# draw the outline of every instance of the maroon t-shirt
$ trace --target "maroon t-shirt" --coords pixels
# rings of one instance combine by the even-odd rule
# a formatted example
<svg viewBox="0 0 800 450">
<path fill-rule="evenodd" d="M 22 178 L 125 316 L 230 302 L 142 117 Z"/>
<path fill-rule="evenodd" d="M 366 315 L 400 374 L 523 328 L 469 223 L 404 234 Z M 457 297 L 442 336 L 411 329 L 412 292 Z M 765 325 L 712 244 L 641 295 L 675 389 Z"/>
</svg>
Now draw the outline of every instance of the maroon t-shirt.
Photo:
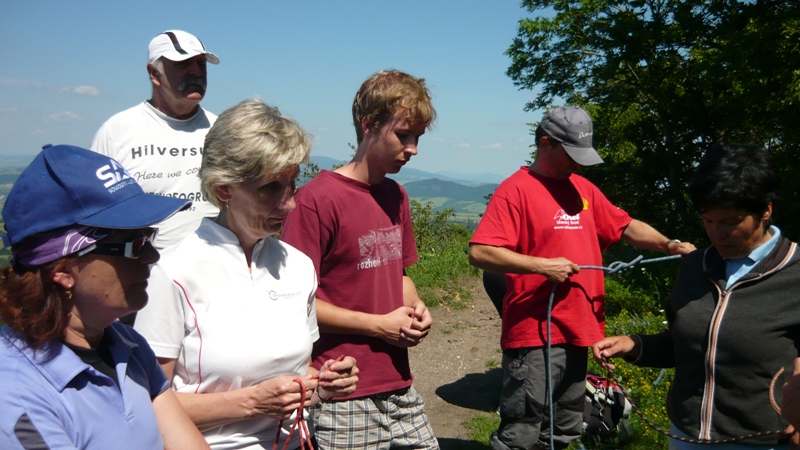
<svg viewBox="0 0 800 450">
<path fill-rule="evenodd" d="M 313 261 L 319 277 L 318 298 L 342 308 L 374 314 L 385 314 L 403 306 L 403 269 L 418 261 L 407 194 L 397 182 L 387 179 L 376 185 L 369 185 L 330 171 L 322 171 L 318 176 L 298 190 L 296 197 L 297 208 L 287 216 L 281 239 L 307 254 Z M 393 346 L 378 338 L 348 334 L 321 333 L 320 339 L 315 343 L 313 352 L 314 366 L 318 368 L 328 359 L 334 359 L 343 354 L 355 357 L 360 371 L 357 391 L 348 398 L 358 398 L 408 387 L 412 381 L 406 349 Z"/>
</svg>

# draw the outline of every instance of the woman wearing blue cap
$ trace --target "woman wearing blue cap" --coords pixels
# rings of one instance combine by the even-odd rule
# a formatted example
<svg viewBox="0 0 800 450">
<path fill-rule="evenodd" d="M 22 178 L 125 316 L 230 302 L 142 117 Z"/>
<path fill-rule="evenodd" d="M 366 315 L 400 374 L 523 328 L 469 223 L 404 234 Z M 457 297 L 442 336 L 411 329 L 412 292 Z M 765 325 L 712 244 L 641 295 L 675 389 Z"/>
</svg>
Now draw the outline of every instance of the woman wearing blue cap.
<svg viewBox="0 0 800 450">
<path fill-rule="evenodd" d="M 187 201 L 145 194 L 139 186 L 115 160 L 84 149 L 68 146 L 47 146 L 20 176 L 9 194 L 2 212 L 6 225 L 5 244 L 12 246 L 13 264 L 0 272 L 0 318 L 5 322 L 0 334 L 0 449 L 64 448 L 107 449 L 209 448 L 181 407 L 146 341 L 135 331 L 116 322 L 116 318 L 141 309 L 149 301 L 146 291 L 150 265 L 160 258 L 152 243 L 156 230 L 149 227 L 188 206 Z"/>
</svg>

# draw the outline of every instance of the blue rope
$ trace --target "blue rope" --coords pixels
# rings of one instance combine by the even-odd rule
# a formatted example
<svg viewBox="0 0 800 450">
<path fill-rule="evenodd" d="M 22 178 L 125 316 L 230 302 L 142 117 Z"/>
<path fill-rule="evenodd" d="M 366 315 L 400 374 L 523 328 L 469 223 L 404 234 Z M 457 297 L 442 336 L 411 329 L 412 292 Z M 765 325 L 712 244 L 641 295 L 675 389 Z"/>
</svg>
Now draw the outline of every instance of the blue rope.
<svg viewBox="0 0 800 450">
<path fill-rule="evenodd" d="M 551 450 L 554 448 L 554 415 L 552 377 L 551 354 L 551 315 L 555 294 L 559 284 L 555 282 L 548 301 L 546 329 L 546 337 L 547 341 L 546 346 L 546 384 L 549 412 L 549 442 Z M 648 259 L 644 259 L 641 254 L 630 262 L 616 261 L 607 266 L 601 266 L 587 265 L 579 266 L 580 269 L 601 270 L 605 271 L 609 274 L 616 274 L 632 268 L 637 265 L 670 260 L 681 258 L 681 255 L 674 255 Z"/>
</svg>

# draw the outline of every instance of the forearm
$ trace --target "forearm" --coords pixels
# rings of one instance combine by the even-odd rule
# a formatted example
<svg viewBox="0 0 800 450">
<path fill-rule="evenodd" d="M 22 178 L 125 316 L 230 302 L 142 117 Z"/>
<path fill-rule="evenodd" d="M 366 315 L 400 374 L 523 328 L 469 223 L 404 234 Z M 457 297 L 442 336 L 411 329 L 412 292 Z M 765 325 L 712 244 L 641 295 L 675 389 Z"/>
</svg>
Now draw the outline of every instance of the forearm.
<svg viewBox="0 0 800 450">
<path fill-rule="evenodd" d="M 249 418 L 261 413 L 254 407 L 255 403 L 251 394 L 254 388 L 250 387 L 215 393 L 176 393 L 178 400 L 190 418 L 200 430 L 204 431 Z"/>
<path fill-rule="evenodd" d="M 539 274 L 544 274 L 544 264 L 548 259 L 520 254 L 506 248 L 479 244 L 471 244 L 469 250 L 469 256 L 470 264 L 486 271 L 498 273 Z"/>
<path fill-rule="evenodd" d="M 414 307 L 420 302 L 422 302 L 417 292 L 416 287 L 412 279 L 404 274 L 403 279 L 403 298 L 405 306 Z"/>
<path fill-rule="evenodd" d="M 631 245 L 638 248 L 666 253 L 669 253 L 667 245 L 669 239 L 651 226 L 643 222 L 633 219 L 623 233 L 622 240 Z"/>
<path fill-rule="evenodd" d="M 323 332 L 339 334 L 354 334 L 374 337 L 377 334 L 374 326 L 378 315 L 345 309 L 334 305 L 318 298 L 316 300 L 317 319 L 320 330 Z"/>
<path fill-rule="evenodd" d="M 209 447 L 207 443 L 198 429 L 192 422 L 172 390 L 168 389 L 153 400 L 153 406 L 158 422 L 159 427 L 164 443 L 165 450 L 180 449 L 208 449 Z"/>
<path fill-rule="evenodd" d="M 225 392 L 196 394 L 175 392 L 176 397 L 194 424 L 202 431 L 215 428 L 223 425 L 250 417 L 256 414 L 254 395 L 254 387 L 249 387 Z M 160 357 L 158 361 L 168 379 L 172 379 L 177 359 Z"/>
</svg>

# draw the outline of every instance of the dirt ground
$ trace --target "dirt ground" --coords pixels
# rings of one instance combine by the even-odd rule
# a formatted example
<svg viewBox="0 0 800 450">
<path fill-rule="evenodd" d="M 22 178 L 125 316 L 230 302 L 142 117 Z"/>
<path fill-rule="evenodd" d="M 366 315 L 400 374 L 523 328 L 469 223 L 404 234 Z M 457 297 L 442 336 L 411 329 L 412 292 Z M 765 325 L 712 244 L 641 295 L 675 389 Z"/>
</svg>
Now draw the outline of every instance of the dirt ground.
<svg viewBox="0 0 800 450">
<path fill-rule="evenodd" d="M 433 329 L 424 342 L 410 350 L 411 367 L 415 377 L 414 386 L 424 398 L 428 415 L 443 450 L 474 450 L 488 448 L 469 439 L 467 430 L 460 424 L 474 416 L 494 413 L 498 405 L 502 375 L 500 367 L 501 354 L 499 345 L 501 321 L 494 307 L 483 289 L 479 279 L 467 279 L 467 286 L 472 293 L 472 303 L 462 310 L 451 310 L 447 308 L 431 309 L 434 320 Z"/>
</svg>

